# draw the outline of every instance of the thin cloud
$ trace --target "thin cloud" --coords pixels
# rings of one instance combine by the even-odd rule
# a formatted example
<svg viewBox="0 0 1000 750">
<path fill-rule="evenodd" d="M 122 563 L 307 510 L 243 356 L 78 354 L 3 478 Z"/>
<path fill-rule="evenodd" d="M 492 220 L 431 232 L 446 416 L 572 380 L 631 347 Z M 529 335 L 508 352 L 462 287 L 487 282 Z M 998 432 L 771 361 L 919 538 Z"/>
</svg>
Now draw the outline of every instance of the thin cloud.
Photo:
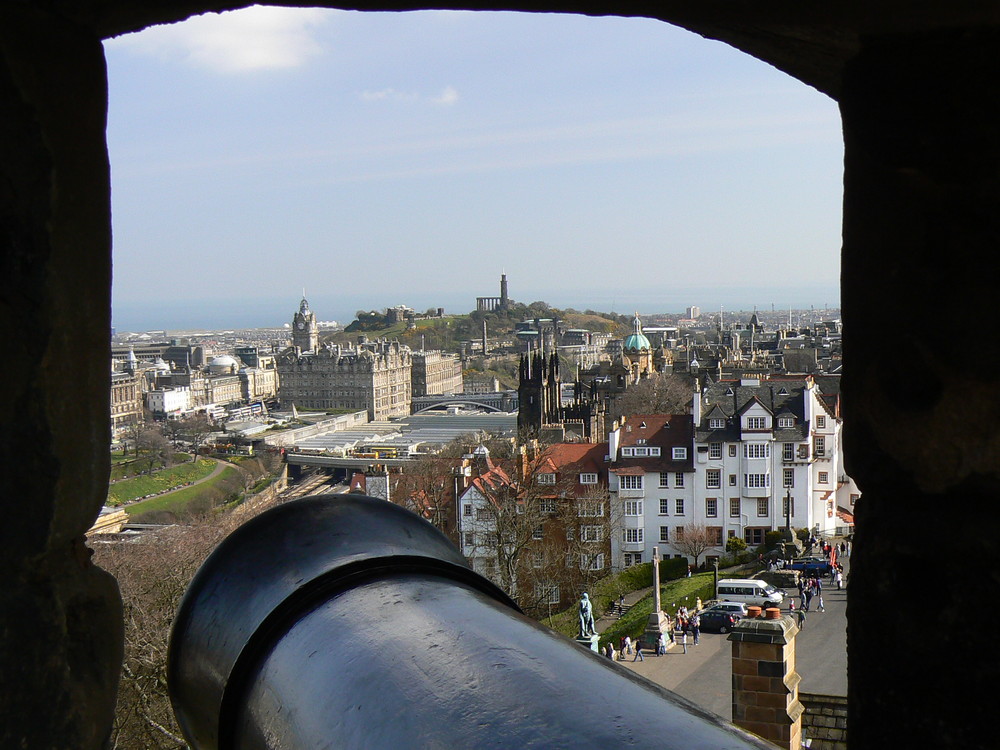
<svg viewBox="0 0 1000 750">
<path fill-rule="evenodd" d="M 451 86 L 447 86 L 438 95 L 429 97 L 413 92 L 404 92 L 391 88 L 387 88 L 375 91 L 367 90 L 360 93 L 360 98 L 367 102 L 391 101 L 396 102 L 414 102 L 427 101 L 437 105 L 450 106 L 455 104 L 460 98 L 457 90 Z"/>
<path fill-rule="evenodd" d="M 440 95 L 432 99 L 433 103 L 448 106 L 454 105 L 459 99 L 459 95 L 456 89 L 451 86 L 447 86 L 441 93 Z"/>
<path fill-rule="evenodd" d="M 107 44 L 137 53 L 162 59 L 179 61 L 191 66 L 223 73 L 236 73 L 274 69 L 289 69 L 301 66 L 308 60 L 321 54 L 324 50 L 314 37 L 315 30 L 330 18 L 330 13 L 324 10 L 253 6 L 242 10 L 198 16 L 181 23 L 156 27 L 108 41 Z"/>
</svg>

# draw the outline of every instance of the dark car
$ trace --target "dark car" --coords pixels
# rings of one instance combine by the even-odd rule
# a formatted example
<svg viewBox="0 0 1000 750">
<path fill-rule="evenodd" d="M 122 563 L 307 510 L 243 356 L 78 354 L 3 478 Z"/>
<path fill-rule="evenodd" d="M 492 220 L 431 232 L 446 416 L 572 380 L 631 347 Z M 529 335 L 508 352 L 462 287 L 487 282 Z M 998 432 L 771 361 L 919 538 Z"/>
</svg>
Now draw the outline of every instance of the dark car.
<svg viewBox="0 0 1000 750">
<path fill-rule="evenodd" d="M 719 609 L 711 609 L 703 611 L 699 614 L 700 624 L 700 629 L 705 632 L 711 632 L 726 633 L 730 631 L 740 618 L 739 614 L 735 612 Z"/>
<path fill-rule="evenodd" d="M 820 558 L 799 558 L 786 564 L 786 569 L 797 570 L 806 575 L 816 575 L 821 576 L 830 574 L 833 568 L 826 559 Z"/>
</svg>

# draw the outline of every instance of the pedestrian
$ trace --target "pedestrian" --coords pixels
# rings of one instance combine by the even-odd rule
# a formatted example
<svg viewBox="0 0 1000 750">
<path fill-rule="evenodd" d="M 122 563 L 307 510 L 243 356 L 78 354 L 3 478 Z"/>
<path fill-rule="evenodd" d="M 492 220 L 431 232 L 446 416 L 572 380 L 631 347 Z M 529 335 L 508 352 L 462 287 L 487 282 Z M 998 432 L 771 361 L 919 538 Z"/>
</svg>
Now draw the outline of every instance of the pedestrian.
<svg viewBox="0 0 1000 750">
<path fill-rule="evenodd" d="M 635 655 L 633 659 L 634 663 L 636 660 L 644 662 L 644 658 L 642 652 L 642 646 L 641 639 L 637 639 L 635 643 Z"/>
<path fill-rule="evenodd" d="M 818 611 L 821 612 L 825 612 L 825 610 L 823 598 L 821 594 L 819 594 L 818 597 Z"/>
<path fill-rule="evenodd" d="M 800 629 L 804 629 L 804 623 L 806 619 L 806 613 L 800 608 L 796 613 L 798 620 L 798 625 Z"/>
<path fill-rule="evenodd" d="M 657 644 L 657 656 L 665 655 L 667 649 L 665 635 L 661 632 L 658 639 Z"/>
<path fill-rule="evenodd" d="M 811 587 L 806 587 L 804 594 L 804 598 L 803 605 L 801 609 L 805 611 L 809 611 L 813 595 L 813 591 Z"/>
<path fill-rule="evenodd" d="M 681 637 L 681 644 L 683 649 L 683 653 L 687 655 L 687 631 L 683 629 Z"/>
<path fill-rule="evenodd" d="M 700 618 L 697 613 L 691 618 L 690 625 L 693 636 L 693 643 L 695 646 L 699 645 L 700 625 Z"/>
<path fill-rule="evenodd" d="M 605 644 L 604 651 L 604 655 L 610 660 L 614 660 L 614 650 L 611 641 L 609 641 Z"/>
<path fill-rule="evenodd" d="M 843 577 L 842 570 L 839 566 L 835 573 L 835 581 L 837 590 L 842 590 Z"/>
<path fill-rule="evenodd" d="M 692 569 L 691 565 L 688 565 L 687 573 L 687 577 L 689 578 L 692 577 Z"/>
<path fill-rule="evenodd" d="M 813 585 L 814 593 L 818 594 L 822 594 L 822 585 L 820 577 L 816 576 L 813 580 Z"/>
<path fill-rule="evenodd" d="M 627 654 L 633 654 L 632 647 L 632 642 L 630 636 L 626 635 L 624 639 L 624 652 Z"/>
</svg>

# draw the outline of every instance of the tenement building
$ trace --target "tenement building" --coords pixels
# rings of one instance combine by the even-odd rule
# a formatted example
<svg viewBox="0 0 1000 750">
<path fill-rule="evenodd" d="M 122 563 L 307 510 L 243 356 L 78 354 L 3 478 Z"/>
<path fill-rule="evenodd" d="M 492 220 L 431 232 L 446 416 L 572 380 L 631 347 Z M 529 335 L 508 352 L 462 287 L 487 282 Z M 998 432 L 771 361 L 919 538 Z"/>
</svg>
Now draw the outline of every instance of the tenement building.
<svg viewBox="0 0 1000 750">
<path fill-rule="evenodd" d="M 309 339 L 296 337 L 294 344 L 278 356 L 279 399 L 283 407 L 328 410 L 367 410 L 370 420 L 381 420 L 405 416 L 410 413 L 412 356 L 409 348 L 394 341 L 381 340 L 372 342 L 362 337 L 357 346 L 323 345 L 317 349 L 303 350 L 301 343 L 313 344 Z M 294 330 L 308 333 L 311 320 L 307 302 L 303 300 L 293 322 Z"/>
<path fill-rule="evenodd" d="M 461 361 L 458 357 L 437 351 L 420 351 L 412 353 L 412 396 L 420 396 L 462 393 L 464 387 Z"/>
</svg>

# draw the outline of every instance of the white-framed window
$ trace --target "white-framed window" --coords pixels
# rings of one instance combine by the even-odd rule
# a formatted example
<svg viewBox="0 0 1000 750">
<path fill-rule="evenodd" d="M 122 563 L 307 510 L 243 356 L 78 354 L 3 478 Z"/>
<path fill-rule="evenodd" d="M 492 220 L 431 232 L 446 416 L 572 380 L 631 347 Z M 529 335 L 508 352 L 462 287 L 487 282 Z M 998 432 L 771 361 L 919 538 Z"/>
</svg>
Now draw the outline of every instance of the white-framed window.
<svg viewBox="0 0 1000 750">
<path fill-rule="evenodd" d="M 681 498 L 677 498 L 675 501 L 675 515 L 684 515 L 685 511 L 685 499 Z"/>
<path fill-rule="evenodd" d="M 672 447 L 672 460 L 686 460 L 687 456 L 687 447 Z"/>
<path fill-rule="evenodd" d="M 635 553 L 624 553 L 623 558 L 624 566 L 629 567 L 633 565 L 637 565 L 642 563 L 642 552 L 637 552 Z"/>
<path fill-rule="evenodd" d="M 475 536 L 473 532 L 465 532 L 464 537 L 464 542 L 465 546 L 471 546 L 469 547 L 475 546 Z"/>
<path fill-rule="evenodd" d="M 768 429 L 768 418 L 760 416 L 751 416 L 746 418 L 745 425 L 746 425 L 745 429 L 750 430 L 764 430 Z"/>
<path fill-rule="evenodd" d="M 783 428 L 789 428 L 794 427 L 795 418 L 789 417 L 779 417 L 777 421 L 778 427 Z"/>
<path fill-rule="evenodd" d="M 539 524 L 534 527 L 532 534 L 532 538 L 535 540 L 542 540 L 544 537 L 544 528 L 542 524 Z"/>
<path fill-rule="evenodd" d="M 739 518 L 741 514 L 741 502 L 739 497 L 729 498 L 729 516 L 732 518 Z"/>
<path fill-rule="evenodd" d="M 537 599 L 548 604 L 559 604 L 560 600 L 560 589 L 557 584 L 549 583 L 542 583 L 537 585 L 535 590 Z"/>
<path fill-rule="evenodd" d="M 684 472 L 675 472 L 674 479 L 674 488 L 683 488 L 685 485 Z"/>
<path fill-rule="evenodd" d="M 850 505 L 853 507 L 860 498 L 860 494 L 851 494 L 850 497 Z"/>
<path fill-rule="evenodd" d="M 709 443 L 709 459 L 718 460 L 722 458 L 722 443 Z"/>
<path fill-rule="evenodd" d="M 816 418 L 816 428 L 821 429 L 826 429 L 826 416 L 822 415 L 818 415 Z"/>
<path fill-rule="evenodd" d="M 757 473 L 753 474 L 744 474 L 744 485 L 748 488 L 766 488 L 770 487 L 770 478 L 768 473 Z"/>
<path fill-rule="evenodd" d="M 603 517 L 605 513 L 605 506 L 604 502 L 597 500 L 581 500 L 577 502 L 577 513 L 579 517 Z"/>
<path fill-rule="evenodd" d="M 782 476 L 782 486 L 786 488 L 790 488 L 794 487 L 794 469 L 785 468 L 787 469 L 783 469 Z"/>
<path fill-rule="evenodd" d="M 643 543 L 643 528 L 638 528 L 636 529 L 623 529 L 623 543 Z"/>
<path fill-rule="evenodd" d="M 737 486 L 737 475 L 731 473 L 728 477 L 728 483 L 731 488 Z"/>
<path fill-rule="evenodd" d="M 597 473 L 592 473 L 587 472 L 579 474 L 579 483 L 585 485 L 593 485 L 598 483 L 598 477 Z"/>
<path fill-rule="evenodd" d="M 571 526 L 566 526 L 566 537 L 567 541 L 573 541 L 575 538 L 575 527 Z"/>
<path fill-rule="evenodd" d="M 736 457 L 737 453 L 737 444 L 730 444 L 728 447 L 728 453 L 730 457 Z"/>
<path fill-rule="evenodd" d="M 669 542 L 669 526 L 659 526 L 659 542 L 665 543 Z"/>
<path fill-rule="evenodd" d="M 669 487 L 670 472 L 659 472 L 659 487 L 664 488 Z"/>
<path fill-rule="evenodd" d="M 643 514 L 642 501 L 624 501 L 624 515 L 629 516 L 640 516 Z"/>
<path fill-rule="evenodd" d="M 706 489 L 717 489 L 721 488 L 721 469 L 708 469 L 706 472 Z"/>
<path fill-rule="evenodd" d="M 463 516 L 467 517 L 471 517 L 473 514 L 473 506 L 470 504 L 463 504 Z"/>
<path fill-rule="evenodd" d="M 556 475 L 553 473 L 539 473 L 536 478 L 537 484 L 542 485 L 554 485 L 556 481 Z"/>
<path fill-rule="evenodd" d="M 725 425 L 725 419 L 719 418 L 711 418 L 709 421 L 709 429 L 724 429 Z"/>
<path fill-rule="evenodd" d="M 757 498 L 757 517 L 765 517 L 769 515 L 769 498 Z"/>
<path fill-rule="evenodd" d="M 744 456 L 747 458 L 767 458 L 770 456 L 769 443 L 749 442 L 744 444 Z"/>
<path fill-rule="evenodd" d="M 544 561 L 544 552 L 535 550 L 532 554 L 532 568 L 539 568 L 543 567 Z"/>
<path fill-rule="evenodd" d="M 620 489 L 629 490 L 639 490 L 643 489 L 643 476 L 641 475 L 633 476 L 635 475 L 624 475 L 619 477 L 619 481 Z"/>
<path fill-rule="evenodd" d="M 603 541 L 603 527 L 596 525 L 584 525 L 580 527 L 580 541 L 585 542 L 599 542 Z"/>
<path fill-rule="evenodd" d="M 556 500 L 551 498 L 543 498 L 539 500 L 539 511 L 544 514 L 553 514 L 557 511 Z"/>
<path fill-rule="evenodd" d="M 713 518 L 718 516 L 718 498 L 706 498 L 705 502 L 706 504 L 706 517 Z"/>
<path fill-rule="evenodd" d="M 653 457 L 657 457 L 661 456 L 661 447 L 651 447 L 647 450 L 649 451 L 649 456 Z"/>
<path fill-rule="evenodd" d="M 782 499 L 782 515 L 785 517 L 790 517 L 795 515 L 794 502 L 794 498 L 786 497 Z"/>
<path fill-rule="evenodd" d="M 589 554 L 587 553 L 581 553 L 580 560 L 580 568 L 583 570 L 602 570 L 604 567 L 604 553 Z"/>
<path fill-rule="evenodd" d="M 816 456 L 820 457 L 825 456 L 825 436 L 814 436 L 814 452 Z"/>
<path fill-rule="evenodd" d="M 485 507 L 476 508 L 476 521 L 491 521 L 495 520 L 495 511 L 491 508 Z"/>
<path fill-rule="evenodd" d="M 669 499 L 659 499 L 659 515 L 669 515 Z"/>
<path fill-rule="evenodd" d="M 818 483 L 823 484 L 829 484 L 829 472 L 818 472 Z"/>
<path fill-rule="evenodd" d="M 677 526 L 674 530 L 674 535 L 676 540 L 680 540 L 684 538 L 685 526 Z M 675 555 L 675 557 L 679 557 L 681 555 Z"/>
<path fill-rule="evenodd" d="M 782 461 L 793 461 L 795 457 L 795 447 L 793 443 L 782 443 Z"/>
</svg>

